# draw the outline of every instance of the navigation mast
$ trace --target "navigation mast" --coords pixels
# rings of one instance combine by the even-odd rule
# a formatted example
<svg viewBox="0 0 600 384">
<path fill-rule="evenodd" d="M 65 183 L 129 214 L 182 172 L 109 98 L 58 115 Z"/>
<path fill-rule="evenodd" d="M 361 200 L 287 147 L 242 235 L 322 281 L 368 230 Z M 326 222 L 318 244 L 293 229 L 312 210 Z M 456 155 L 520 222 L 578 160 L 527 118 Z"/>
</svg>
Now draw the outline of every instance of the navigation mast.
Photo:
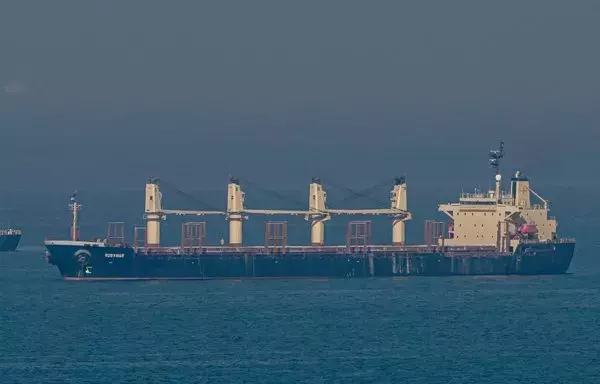
<svg viewBox="0 0 600 384">
<path fill-rule="evenodd" d="M 83 206 L 76 201 L 77 190 L 75 190 L 70 198 L 71 203 L 69 205 L 70 210 L 72 214 L 71 241 L 79 241 L 78 214 L 82 207 Z"/>
<path fill-rule="evenodd" d="M 495 170 L 495 197 L 497 202 L 500 203 L 502 199 L 501 192 L 501 183 L 502 177 L 500 171 L 500 161 L 504 156 L 504 142 L 501 142 L 499 149 L 495 150 L 491 150 L 489 153 L 489 163 Z"/>
</svg>

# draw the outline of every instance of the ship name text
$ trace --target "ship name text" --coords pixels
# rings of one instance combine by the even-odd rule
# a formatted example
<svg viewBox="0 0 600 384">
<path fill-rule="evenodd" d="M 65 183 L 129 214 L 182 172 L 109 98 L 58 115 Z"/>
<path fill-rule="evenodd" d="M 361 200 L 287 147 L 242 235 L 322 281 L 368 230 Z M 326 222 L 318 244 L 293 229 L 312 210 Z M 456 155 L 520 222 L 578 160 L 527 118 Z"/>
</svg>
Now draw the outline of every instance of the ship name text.
<svg viewBox="0 0 600 384">
<path fill-rule="evenodd" d="M 105 256 L 107 258 L 123 258 L 125 257 L 124 253 L 106 253 Z"/>
</svg>

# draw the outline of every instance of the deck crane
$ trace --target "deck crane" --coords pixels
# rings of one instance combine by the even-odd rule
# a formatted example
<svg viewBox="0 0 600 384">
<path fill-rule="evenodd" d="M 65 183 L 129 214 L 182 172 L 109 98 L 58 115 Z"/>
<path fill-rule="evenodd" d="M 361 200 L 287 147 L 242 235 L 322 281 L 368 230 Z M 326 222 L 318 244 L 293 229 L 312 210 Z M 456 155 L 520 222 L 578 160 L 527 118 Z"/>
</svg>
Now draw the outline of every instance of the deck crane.
<svg viewBox="0 0 600 384">
<path fill-rule="evenodd" d="M 200 216 L 207 215 L 224 215 L 226 212 L 218 211 L 206 211 L 184 210 L 178 210 L 162 209 L 162 194 L 159 187 L 159 180 L 155 178 L 149 177 L 146 183 L 145 194 L 145 213 L 144 217 L 146 221 L 146 242 L 148 247 L 158 247 L 160 244 L 160 221 L 166 219 L 166 214 L 185 215 L 196 215 Z"/>
<path fill-rule="evenodd" d="M 275 215 L 304 215 L 306 220 L 311 222 L 311 245 L 320 246 L 324 245 L 324 223 L 331 219 L 331 215 L 393 215 L 392 232 L 394 245 L 405 245 L 405 221 L 411 219 L 411 215 L 407 210 L 407 192 L 405 178 L 397 178 L 390 197 L 390 208 L 384 209 L 329 209 L 326 205 L 326 194 L 320 179 L 313 178 L 309 187 L 309 210 L 303 210 L 249 209 L 244 206 L 245 194 L 242 190 L 239 179 L 230 176 L 228 186 L 227 207 L 226 211 L 171 210 L 162 208 L 162 197 L 157 179 L 148 179 L 146 186 L 146 195 L 145 216 L 147 223 L 147 246 L 158 246 L 160 242 L 160 220 L 164 219 L 167 214 L 184 215 L 224 215 L 229 222 L 229 246 L 238 247 L 242 245 L 242 221 L 250 214 Z"/>
</svg>

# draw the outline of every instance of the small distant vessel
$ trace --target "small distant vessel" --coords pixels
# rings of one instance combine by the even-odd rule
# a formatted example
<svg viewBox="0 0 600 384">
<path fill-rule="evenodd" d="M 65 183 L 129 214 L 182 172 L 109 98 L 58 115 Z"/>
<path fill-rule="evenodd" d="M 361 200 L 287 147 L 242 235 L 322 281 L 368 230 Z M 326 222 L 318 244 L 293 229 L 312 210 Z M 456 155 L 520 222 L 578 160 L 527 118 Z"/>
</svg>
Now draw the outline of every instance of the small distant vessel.
<svg viewBox="0 0 600 384">
<path fill-rule="evenodd" d="M 16 250 L 18 246 L 22 236 L 22 231 L 17 229 L 9 228 L 7 229 L 0 229 L 0 252 L 11 252 Z"/>
<path fill-rule="evenodd" d="M 528 275 L 563 274 L 568 270 L 574 253 L 575 239 L 557 237 L 557 220 L 549 215 L 548 202 L 531 188 L 528 179 L 518 172 L 511 178 L 509 191 L 502 190 L 499 162 L 504 155 L 503 143 L 499 150 L 489 151 L 489 163 L 495 170 L 495 189 L 461 194 L 456 202 L 438 205 L 438 211 L 448 216 L 449 222 L 425 221 L 425 244 L 409 245 L 405 244 L 405 222 L 412 218 L 407 209 L 407 187 L 405 178 L 397 178 L 391 190 L 389 207 L 376 209 L 330 209 L 326 203 L 326 194 L 320 179 L 314 178 L 309 187 L 308 210 L 279 210 L 249 209 L 244 205 L 245 195 L 237 178 L 229 178 L 227 208 L 221 212 L 164 209 L 158 180 L 149 178 L 146 185 L 145 210 L 146 226 L 135 228 L 134 245 L 125 244 L 123 223 L 110 223 L 107 239 L 81 241 L 79 237 L 78 216 L 81 206 L 72 195 L 70 207 L 73 217 L 70 240 L 46 240 L 47 261 L 57 267 L 64 278 L 70 280 L 204 279 L 243 278 L 277 278 L 409 276 L 488 275 Z M 265 244 L 261 246 L 242 245 L 242 224 L 247 215 L 303 215 L 310 223 L 311 245 L 287 245 L 287 221 L 266 222 Z M 181 245 L 163 246 L 160 237 L 160 223 L 169 214 L 198 216 L 221 215 L 229 221 L 229 244 L 205 245 L 206 222 L 183 223 Z M 335 215 L 387 215 L 392 217 L 391 244 L 371 245 L 371 221 L 354 221 L 349 223 L 346 244 L 326 245 L 324 241 L 325 223 Z M 531 202 L 534 195 L 542 204 Z"/>
</svg>

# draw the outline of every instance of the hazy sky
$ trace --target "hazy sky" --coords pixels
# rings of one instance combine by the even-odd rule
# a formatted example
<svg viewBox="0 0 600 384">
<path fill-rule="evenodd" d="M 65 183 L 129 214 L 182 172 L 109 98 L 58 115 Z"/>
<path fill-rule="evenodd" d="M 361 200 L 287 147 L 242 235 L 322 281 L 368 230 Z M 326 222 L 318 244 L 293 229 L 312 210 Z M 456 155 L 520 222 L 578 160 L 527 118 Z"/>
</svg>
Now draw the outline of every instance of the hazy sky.
<svg viewBox="0 0 600 384">
<path fill-rule="evenodd" d="M 4 178 L 1 188 L 32 188 L 43 183 L 52 188 L 141 186 L 149 173 L 170 179 L 185 187 L 224 185 L 228 173 L 235 173 L 274 186 L 306 185 L 312 174 L 353 185 L 365 185 L 402 172 L 415 182 L 429 183 L 438 178 L 469 187 L 471 182 L 489 180 L 486 155 L 502 138 L 507 144 L 507 167 L 519 166 L 543 183 L 561 179 L 580 182 L 597 178 L 600 167 L 596 158 L 600 132 L 600 52 L 597 39 L 600 34 L 600 1 L 226 1 L 77 1 L 3 1 L 0 5 L 0 83 L 5 87 L 0 97 L 0 170 Z"/>
</svg>

